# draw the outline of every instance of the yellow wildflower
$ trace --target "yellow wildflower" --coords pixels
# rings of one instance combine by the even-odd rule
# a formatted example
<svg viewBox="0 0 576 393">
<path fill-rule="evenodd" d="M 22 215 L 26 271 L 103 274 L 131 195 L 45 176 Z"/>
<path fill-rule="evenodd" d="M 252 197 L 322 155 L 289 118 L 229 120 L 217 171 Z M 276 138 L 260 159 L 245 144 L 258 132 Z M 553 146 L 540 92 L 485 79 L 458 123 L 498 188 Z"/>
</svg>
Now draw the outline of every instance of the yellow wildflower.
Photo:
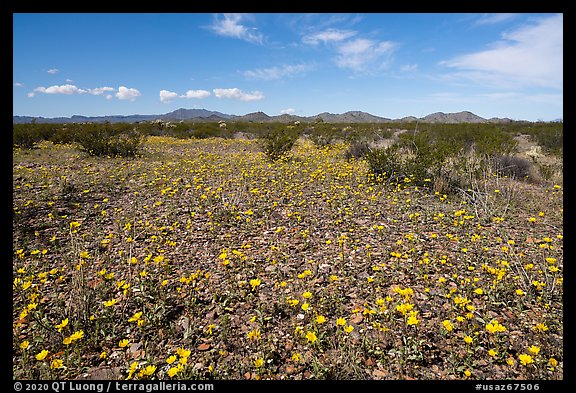
<svg viewBox="0 0 576 393">
<path fill-rule="evenodd" d="M 520 354 L 518 357 L 521 363 L 526 366 L 530 364 L 534 363 L 533 357 L 527 354 Z"/>
<path fill-rule="evenodd" d="M 35 357 L 37 360 L 41 361 L 45 359 L 49 352 L 48 350 L 42 350 L 42 351 L 38 353 Z"/>
<path fill-rule="evenodd" d="M 309 342 L 313 343 L 317 341 L 317 337 L 315 333 L 310 331 L 308 331 L 306 335 L 306 339 L 307 338 Z"/>
</svg>

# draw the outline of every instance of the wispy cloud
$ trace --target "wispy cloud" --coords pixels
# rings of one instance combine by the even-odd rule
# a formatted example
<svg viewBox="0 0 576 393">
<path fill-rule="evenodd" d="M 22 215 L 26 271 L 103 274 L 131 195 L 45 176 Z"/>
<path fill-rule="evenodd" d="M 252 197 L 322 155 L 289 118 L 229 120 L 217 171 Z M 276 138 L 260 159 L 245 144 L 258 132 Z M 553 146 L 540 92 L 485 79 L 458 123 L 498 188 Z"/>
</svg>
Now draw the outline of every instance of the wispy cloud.
<svg viewBox="0 0 576 393">
<path fill-rule="evenodd" d="M 308 45 L 317 46 L 321 43 L 325 45 L 331 50 L 335 51 L 336 55 L 334 59 L 335 64 L 340 68 L 349 69 L 357 73 L 369 74 L 376 73 L 387 67 L 389 63 L 391 55 L 398 44 L 392 41 L 381 41 L 370 38 L 363 38 L 359 36 L 357 31 L 353 30 L 333 28 L 327 29 L 307 34 L 302 37 L 302 42 Z"/>
<path fill-rule="evenodd" d="M 101 88 L 87 89 L 87 91 L 88 93 L 94 95 L 102 95 L 106 92 L 116 91 L 115 90 L 115 89 L 111 87 L 99 87 Z"/>
<path fill-rule="evenodd" d="M 302 42 L 306 44 L 313 45 L 317 45 L 321 43 L 339 42 L 352 37 L 356 35 L 356 31 L 350 30 L 343 30 L 332 28 L 319 32 L 313 33 L 306 35 L 302 38 Z"/>
<path fill-rule="evenodd" d="M 12 85 L 15 87 L 21 87 L 25 86 L 23 84 L 19 82 L 16 82 Z"/>
<path fill-rule="evenodd" d="M 216 15 L 212 24 L 208 28 L 218 35 L 245 40 L 245 41 L 253 43 L 262 44 L 265 36 L 254 27 L 247 27 L 243 22 L 250 18 L 245 14 L 237 14 L 225 13 L 220 16 Z"/>
<path fill-rule="evenodd" d="M 395 42 L 389 41 L 383 41 L 379 42 L 370 39 L 358 38 L 353 40 L 342 43 L 337 46 L 337 51 L 338 55 L 335 60 L 337 65 L 342 68 L 347 68 L 359 73 L 369 73 L 379 71 L 387 66 L 391 55 L 396 46 Z"/>
<path fill-rule="evenodd" d="M 293 108 L 285 108 L 287 109 L 282 109 L 280 112 L 280 114 L 286 114 L 290 115 L 295 113 L 297 111 Z"/>
<path fill-rule="evenodd" d="M 525 25 L 512 31 L 502 34 L 502 39 L 494 44 L 488 49 L 463 55 L 439 63 L 457 71 L 444 77 L 457 81 L 462 80 L 471 80 L 477 83 L 501 86 L 562 88 L 563 82 L 563 15 L 559 14 L 538 20 L 529 25 Z"/>
<path fill-rule="evenodd" d="M 313 65 L 309 64 L 297 64 L 293 65 L 288 65 L 276 66 L 268 68 L 263 68 L 245 71 L 241 73 L 247 78 L 250 79 L 273 80 L 281 79 L 285 77 L 291 77 L 303 74 L 313 68 Z"/>
<path fill-rule="evenodd" d="M 254 91 L 250 93 L 246 93 L 241 90 L 237 88 L 231 88 L 223 89 L 217 88 L 219 89 L 213 89 L 214 94 L 217 98 L 221 98 L 232 99 L 243 101 L 253 101 L 262 100 L 264 97 L 263 93 L 258 91 Z"/>
<path fill-rule="evenodd" d="M 47 70 L 47 73 L 51 74 L 54 75 L 52 74 L 57 74 L 59 71 L 59 69 L 54 68 L 52 69 Z"/>
<path fill-rule="evenodd" d="M 494 14 L 484 14 L 473 22 L 473 25 L 478 26 L 487 25 L 491 25 L 506 22 L 515 18 L 519 15 L 515 13 L 496 13 Z"/>
<path fill-rule="evenodd" d="M 416 72 L 418 69 L 418 65 L 416 64 L 405 64 L 400 67 L 400 71 L 405 73 Z"/>
</svg>

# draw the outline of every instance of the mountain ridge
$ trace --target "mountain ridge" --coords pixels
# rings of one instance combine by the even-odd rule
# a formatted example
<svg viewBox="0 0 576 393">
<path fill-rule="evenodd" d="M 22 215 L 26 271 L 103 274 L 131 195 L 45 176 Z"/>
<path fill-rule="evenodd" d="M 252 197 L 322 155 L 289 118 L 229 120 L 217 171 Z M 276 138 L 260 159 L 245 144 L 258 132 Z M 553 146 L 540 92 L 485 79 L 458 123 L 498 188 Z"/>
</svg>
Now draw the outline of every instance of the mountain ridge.
<svg viewBox="0 0 576 393">
<path fill-rule="evenodd" d="M 436 112 L 420 118 L 409 116 L 397 119 L 385 118 L 361 111 L 350 111 L 340 114 L 336 114 L 325 112 L 320 113 L 314 116 L 301 116 L 286 114 L 272 116 L 260 111 L 237 116 L 204 109 L 190 109 L 180 108 L 171 112 L 157 115 L 143 115 L 139 114 L 127 115 L 88 116 L 76 115 L 69 117 L 57 117 L 51 118 L 28 116 L 13 116 L 13 124 L 29 123 L 34 120 L 39 123 L 75 123 L 90 122 L 99 123 L 108 122 L 112 123 L 121 122 L 136 123 L 134 122 L 161 120 L 166 121 L 235 121 L 258 122 L 276 122 L 289 123 L 297 121 L 304 122 L 313 122 L 322 121 L 328 123 L 371 123 L 404 122 L 453 123 L 506 123 L 515 121 L 508 118 L 500 118 L 494 117 L 486 119 L 468 111 L 455 112 L 451 113 Z"/>
</svg>

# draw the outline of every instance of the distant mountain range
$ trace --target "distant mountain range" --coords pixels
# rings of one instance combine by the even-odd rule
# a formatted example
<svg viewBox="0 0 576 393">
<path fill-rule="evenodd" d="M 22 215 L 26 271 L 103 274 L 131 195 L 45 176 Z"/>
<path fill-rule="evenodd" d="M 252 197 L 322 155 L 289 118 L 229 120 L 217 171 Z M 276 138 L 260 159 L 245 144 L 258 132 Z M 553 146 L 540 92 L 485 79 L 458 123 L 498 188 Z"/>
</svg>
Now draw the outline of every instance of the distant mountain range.
<svg viewBox="0 0 576 393">
<path fill-rule="evenodd" d="M 202 121 L 206 122 L 225 121 L 266 122 L 276 122 L 291 123 L 296 121 L 305 122 L 311 122 L 322 121 L 328 123 L 371 123 L 404 122 L 453 123 L 506 123 L 514 121 L 508 118 L 494 118 L 486 119 L 467 111 L 451 113 L 436 112 L 421 118 L 410 116 L 399 119 L 384 118 L 360 111 L 349 111 L 342 114 L 335 114 L 324 112 L 314 116 L 304 117 L 286 114 L 275 116 L 270 116 L 263 112 L 256 112 L 238 116 L 202 109 L 187 109 L 181 108 L 172 112 L 156 115 L 116 115 L 89 117 L 77 115 L 70 117 L 60 117 L 52 118 L 21 116 L 13 116 L 13 123 L 30 123 L 34 120 L 38 123 L 75 123 L 90 122 L 94 123 L 105 122 L 115 123 L 120 122 L 132 123 L 136 122 L 160 120 L 165 121 Z"/>
</svg>

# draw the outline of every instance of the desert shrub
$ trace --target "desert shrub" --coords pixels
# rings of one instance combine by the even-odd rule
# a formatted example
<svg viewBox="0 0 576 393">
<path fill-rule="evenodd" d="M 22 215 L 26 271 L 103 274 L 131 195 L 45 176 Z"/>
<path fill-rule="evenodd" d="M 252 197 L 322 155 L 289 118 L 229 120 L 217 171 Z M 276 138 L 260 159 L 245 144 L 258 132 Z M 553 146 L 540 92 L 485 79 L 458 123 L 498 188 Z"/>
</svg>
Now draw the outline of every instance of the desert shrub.
<svg viewBox="0 0 576 393">
<path fill-rule="evenodd" d="M 345 157 L 347 160 L 364 158 L 370 151 L 370 147 L 367 141 L 358 141 L 352 143 L 345 153 Z"/>
<path fill-rule="evenodd" d="M 542 148 L 545 152 L 560 156 L 563 154 L 563 123 L 536 123 L 527 128 L 522 130 L 525 133 L 529 134 Z"/>
<path fill-rule="evenodd" d="M 371 175 L 373 176 L 376 181 L 397 181 L 404 178 L 409 175 L 406 170 L 407 169 L 399 153 L 400 145 L 393 145 L 387 148 L 378 148 L 370 149 L 364 156 L 369 166 Z"/>
<path fill-rule="evenodd" d="M 62 125 L 55 128 L 52 133 L 48 139 L 52 142 L 56 144 L 68 144 L 72 143 L 76 141 L 76 136 L 78 132 L 79 126 L 75 125 Z"/>
<path fill-rule="evenodd" d="M 274 161 L 286 156 L 291 150 L 299 136 L 299 131 L 282 127 L 277 127 L 264 134 L 260 141 L 261 147 L 266 155 L 270 160 Z"/>
<path fill-rule="evenodd" d="M 413 176 L 416 183 L 424 185 L 427 182 L 444 171 L 444 167 L 446 162 L 449 157 L 457 155 L 462 149 L 461 145 L 451 140 L 430 132 L 423 131 L 421 132 L 415 132 L 405 133 L 400 136 L 401 140 L 400 145 L 411 152 L 411 157 L 405 162 L 406 171 Z"/>
<path fill-rule="evenodd" d="M 510 155 L 501 155 L 493 157 L 493 166 L 495 171 L 501 176 L 505 176 L 516 179 L 529 179 L 531 175 L 531 170 L 532 166 L 529 160 L 524 158 Z"/>
<path fill-rule="evenodd" d="M 29 149 L 35 148 L 37 144 L 43 140 L 43 135 L 35 124 L 13 124 L 13 146 L 22 148 Z"/>
<path fill-rule="evenodd" d="M 133 129 L 127 130 L 126 127 L 114 127 L 107 125 L 97 125 L 85 126 L 77 135 L 76 140 L 79 144 L 82 150 L 87 152 L 91 155 L 98 156 L 112 156 L 133 157 L 140 151 L 143 140 L 143 137 L 141 133 Z"/>
<path fill-rule="evenodd" d="M 334 135 L 328 132 L 316 132 L 312 131 L 309 135 L 308 133 L 308 138 L 319 148 L 329 147 L 334 141 Z"/>
</svg>

